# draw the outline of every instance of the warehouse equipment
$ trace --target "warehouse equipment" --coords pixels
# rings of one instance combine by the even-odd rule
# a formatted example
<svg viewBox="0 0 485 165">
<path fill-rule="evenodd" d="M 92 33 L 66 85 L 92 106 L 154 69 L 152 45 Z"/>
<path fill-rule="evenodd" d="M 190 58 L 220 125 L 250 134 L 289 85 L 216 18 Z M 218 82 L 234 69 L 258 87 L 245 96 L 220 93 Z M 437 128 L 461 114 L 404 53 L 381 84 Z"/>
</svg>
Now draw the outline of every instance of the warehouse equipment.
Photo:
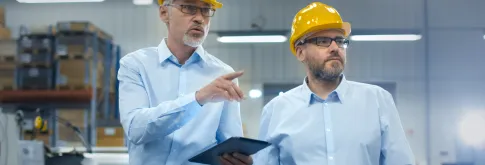
<svg viewBox="0 0 485 165">
<path fill-rule="evenodd" d="M 85 130 L 83 135 L 91 146 L 96 146 L 97 128 L 97 116 L 111 120 L 116 113 L 117 107 L 113 105 L 117 100 L 116 87 L 111 86 L 117 84 L 115 74 L 119 67 L 120 47 L 113 44 L 112 37 L 90 23 L 86 22 L 59 22 L 54 26 L 49 27 L 43 32 L 31 33 L 28 28 L 21 27 L 20 37 L 17 41 L 16 57 L 7 58 L 11 64 L 15 68 L 13 72 L 9 71 L 11 84 L 18 85 L 22 87 L 17 90 L 13 87 L 9 90 L 0 90 L 0 106 L 10 109 L 15 109 L 19 107 L 40 108 L 58 117 L 63 112 L 79 112 L 80 109 L 85 112 L 78 116 L 81 120 L 82 125 L 78 125 L 80 130 Z M 53 147 L 59 146 L 59 129 L 54 117 L 49 117 L 47 123 L 49 128 L 45 134 L 38 134 L 38 138 L 44 140 L 46 145 Z M 53 81 L 52 86 L 47 87 L 49 81 Z M 2 78 L 0 73 L 0 82 Z"/>
</svg>

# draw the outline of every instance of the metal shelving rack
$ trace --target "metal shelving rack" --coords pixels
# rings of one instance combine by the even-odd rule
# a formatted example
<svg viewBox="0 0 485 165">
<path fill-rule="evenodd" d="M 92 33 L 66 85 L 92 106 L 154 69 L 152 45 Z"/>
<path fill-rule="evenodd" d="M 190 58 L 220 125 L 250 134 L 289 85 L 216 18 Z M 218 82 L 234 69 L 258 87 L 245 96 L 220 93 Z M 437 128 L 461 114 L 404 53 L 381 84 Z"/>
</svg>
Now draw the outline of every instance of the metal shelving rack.
<svg viewBox="0 0 485 165">
<path fill-rule="evenodd" d="M 98 72 L 97 74 L 98 65 L 94 65 L 89 75 L 85 76 L 85 82 L 90 80 L 91 90 L 43 90 L 24 90 L 0 91 L 0 107 L 7 109 L 16 110 L 18 106 L 23 106 L 39 108 L 50 111 L 49 114 L 51 114 L 48 120 L 50 129 L 52 130 L 52 134 L 49 139 L 50 143 L 50 147 L 58 147 L 57 142 L 59 138 L 56 119 L 58 109 L 66 109 L 73 108 L 84 109 L 85 122 L 84 127 L 86 129 L 84 136 L 91 147 L 96 147 L 96 131 L 97 123 L 96 118 L 98 109 L 104 108 L 104 118 L 107 120 L 112 109 L 117 113 L 117 90 L 115 90 L 115 104 L 110 99 L 110 76 L 112 67 L 115 67 L 115 74 L 119 67 L 120 49 L 120 45 L 114 45 L 113 41 L 99 38 L 96 33 L 91 33 L 86 31 L 85 34 L 90 34 L 92 39 L 91 44 L 94 53 L 92 59 L 95 64 L 100 60 L 98 56 L 98 49 L 104 49 L 104 55 L 103 64 L 104 68 L 103 75 L 103 82 L 101 90 L 98 91 L 97 82 Z M 61 34 L 70 33 L 64 29 L 57 24 L 55 37 Z M 59 66 L 58 61 L 54 61 L 56 67 L 57 73 L 59 73 Z M 55 50 L 59 47 L 57 39 L 55 45 Z M 102 97 L 98 99 L 99 91 L 103 93 Z M 98 41 L 105 42 L 103 48 Z M 89 65 L 85 65 L 87 70 L 89 70 Z M 16 72 L 16 80 L 19 79 Z M 55 74 L 56 79 L 59 75 Z M 23 28 L 22 32 L 26 32 Z"/>
<path fill-rule="evenodd" d="M 115 119 L 119 119 L 119 92 L 118 87 L 119 89 L 119 83 L 117 79 L 118 73 L 119 67 L 120 69 L 120 64 L 121 52 L 119 44 L 118 46 L 116 46 L 115 54 L 114 58 L 116 58 L 114 68 L 115 66 L 115 73 L 114 71 L 115 76 L 115 80 L 114 86 L 115 84 L 115 91 L 114 89 L 115 94 L 114 107 L 113 112 L 114 110 L 114 117 Z"/>
</svg>

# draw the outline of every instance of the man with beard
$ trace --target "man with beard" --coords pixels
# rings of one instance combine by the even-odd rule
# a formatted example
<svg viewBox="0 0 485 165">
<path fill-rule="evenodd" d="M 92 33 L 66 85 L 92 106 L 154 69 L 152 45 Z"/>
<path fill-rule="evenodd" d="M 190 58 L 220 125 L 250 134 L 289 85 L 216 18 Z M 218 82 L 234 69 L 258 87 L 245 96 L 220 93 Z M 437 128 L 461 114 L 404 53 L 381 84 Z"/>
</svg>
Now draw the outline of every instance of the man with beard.
<svg viewBox="0 0 485 165">
<path fill-rule="evenodd" d="M 345 80 L 343 73 L 346 62 L 346 49 L 349 43 L 348 37 L 351 31 L 350 23 L 343 22 L 336 9 L 323 3 L 316 2 L 310 4 L 298 12 L 293 20 L 290 42 L 291 49 L 296 58 L 306 66 L 306 77 L 301 85 L 271 100 L 263 109 L 261 122 L 259 139 L 274 144 L 258 153 L 255 159 L 255 164 L 275 165 L 280 164 L 309 164 L 342 165 L 406 165 L 415 163 L 413 155 L 400 122 L 400 118 L 390 93 L 377 86 Z"/>
<path fill-rule="evenodd" d="M 128 140 L 129 158 L 130 165 L 186 165 L 191 164 L 188 159 L 209 147 L 235 136 L 243 136 L 239 101 L 244 98 L 243 92 L 239 89 L 236 78 L 242 76 L 244 72 L 234 72 L 233 68 L 206 52 L 201 45 L 206 37 L 209 29 L 211 16 L 223 5 L 215 0 L 159 0 L 159 17 L 167 25 L 168 37 L 163 39 L 157 47 L 144 48 L 128 54 L 121 59 L 118 74 L 119 85 L 120 119 Z M 252 164 L 252 157 L 237 153 L 227 153 L 220 157 L 221 164 L 227 165 Z"/>
</svg>

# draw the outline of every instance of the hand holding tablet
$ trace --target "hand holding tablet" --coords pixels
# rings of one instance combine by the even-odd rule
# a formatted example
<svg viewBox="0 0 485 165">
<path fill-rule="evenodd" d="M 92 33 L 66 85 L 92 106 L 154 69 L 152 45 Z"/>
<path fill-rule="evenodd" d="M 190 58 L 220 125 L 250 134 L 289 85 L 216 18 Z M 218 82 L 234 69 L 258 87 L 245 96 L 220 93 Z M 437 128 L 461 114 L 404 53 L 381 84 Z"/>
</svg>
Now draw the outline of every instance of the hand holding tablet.
<svg viewBox="0 0 485 165">
<path fill-rule="evenodd" d="M 189 159 L 190 162 L 200 163 L 205 164 L 224 165 L 229 164 L 227 165 L 235 164 L 233 165 L 244 164 L 251 164 L 252 160 L 249 156 L 254 154 L 263 149 L 267 147 L 272 144 L 267 142 L 258 140 L 241 137 L 233 137 L 217 145 L 212 147 Z M 223 157 L 227 155 L 227 158 Z"/>
</svg>

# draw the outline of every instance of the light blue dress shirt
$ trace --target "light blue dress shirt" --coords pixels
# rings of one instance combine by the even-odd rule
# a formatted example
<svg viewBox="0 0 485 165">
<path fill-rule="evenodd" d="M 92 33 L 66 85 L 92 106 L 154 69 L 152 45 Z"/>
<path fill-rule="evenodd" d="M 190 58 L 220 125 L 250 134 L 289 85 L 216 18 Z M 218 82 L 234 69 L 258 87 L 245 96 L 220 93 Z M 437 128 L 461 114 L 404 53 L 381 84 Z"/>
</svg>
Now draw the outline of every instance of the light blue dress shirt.
<svg viewBox="0 0 485 165">
<path fill-rule="evenodd" d="M 312 92 L 307 85 L 306 81 L 301 85 L 271 100 L 263 109 L 261 122 L 259 139 L 272 143 L 273 145 L 259 152 L 254 160 L 257 165 L 274 165 L 278 164 L 293 165 L 375 165 L 406 165 L 415 163 L 414 156 L 404 133 L 397 110 L 392 97 L 389 92 L 377 86 L 349 81 L 342 75 L 342 80 L 338 87 L 324 100 Z"/>
<path fill-rule="evenodd" d="M 240 104 L 236 102 L 228 102 L 207 103 L 201 107 L 195 98 L 195 92 L 213 81 L 220 76 L 235 71 L 231 67 L 205 51 L 202 46 L 198 47 L 193 55 L 182 66 L 168 48 L 164 39 L 157 47 L 144 48 L 128 54 L 121 59 L 118 74 L 119 86 L 120 120 L 128 139 L 129 161 L 131 165 L 189 165 L 188 159 L 208 147 L 212 146 L 233 136 L 243 136 L 242 126 L 240 114 Z"/>
</svg>

